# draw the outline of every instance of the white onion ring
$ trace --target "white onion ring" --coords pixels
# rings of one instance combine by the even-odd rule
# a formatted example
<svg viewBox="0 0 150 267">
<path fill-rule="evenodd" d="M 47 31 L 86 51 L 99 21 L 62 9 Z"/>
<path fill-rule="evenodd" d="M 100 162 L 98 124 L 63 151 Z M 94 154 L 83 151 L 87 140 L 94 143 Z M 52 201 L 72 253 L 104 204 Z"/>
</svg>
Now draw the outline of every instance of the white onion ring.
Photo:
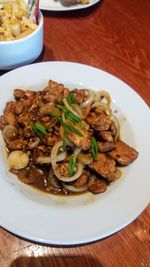
<svg viewBox="0 0 150 267">
<path fill-rule="evenodd" d="M 112 121 L 115 123 L 116 129 L 116 133 L 114 138 L 115 142 L 118 138 L 120 134 L 120 126 L 118 118 L 114 115 L 112 116 L 111 117 Z"/>
<path fill-rule="evenodd" d="M 102 99 L 100 98 L 104 97 L 106 99 L 106 103 L 109 107 L 111 103 L 111 98 L 109 93 L 103 90 L 102 90 L 98 92 L 95 97 L 95 102 L 102 102 Z"/>
<path fill-rule="evenodd" d="M 63 142 L 61 141 L 57 142 L 52 148 L 50 157 L 51 159 L 51 163 L 53 168 L 56 166 L 57 156 L 58 149 L 63 146 Z"/>
<path fill-rule="evenodd" d="M 78 107 L 78 112 L 73 109 L 69 104 L 66 98 L 64 98 L 63 101 L 64 104 L 67 108 L 69 110 L 76 116 L 82 119 L 83 117 L 83 116 L 81 109 L 80 111 Z"/>
<path fill-rule="evenodd" d="M 79 162 L 78 164 L 76 173 L 72 176 L 71 177 L 67 177 L 60 175 L 59 171 L 57 169 L 57 165 L 55 165 L 53 169 L 54 173 L 58 179 L 64 182 L 70 182 L 74 181 L 80 177 L 83 171 L 84 167 L 84 166 L 83 164 Z"/>
<path fill-rule="evenodd" d="M 77 147 L 76 147 L 73 154 L 77 156 L 79 156 L 77 155 L 81 152 L 81 148 Z"/>
<path fill-rule="evenodd" d="M 80 105 L 81 108 L 87 107 L 89 105 L 93 102 L 94 102 L 95 92 L 89 89 L 88 91 L 87 89 L 88 93 L 88 98 L 82 103 Z"/>
<path fill-rule="evenodd" d="M 69 191 L 77 193 L 83 192 L 87 190 L 88 188 L 88 184 L 85 185 L 80 187 L 76 187 L 72 185 L 70 185 L 63 183 L 63 187 Z"/>
<path fill-rule="evenodd" d="M 48 180 L 53 187 L 59 189 L 61 188 L 61 184 L 59 184 L 59 181 L 54 174 L 53 170 L 51 169 L 50 169 L 48 177 Z"/>
<path fill-rule="evenodd" d="M 59 162 L 64 160 L 67 156 L 67 151 L 65 151 L 61 152 L 61 153 L 57 155 L 56 160 L 56 162 Z"/>
</svg>

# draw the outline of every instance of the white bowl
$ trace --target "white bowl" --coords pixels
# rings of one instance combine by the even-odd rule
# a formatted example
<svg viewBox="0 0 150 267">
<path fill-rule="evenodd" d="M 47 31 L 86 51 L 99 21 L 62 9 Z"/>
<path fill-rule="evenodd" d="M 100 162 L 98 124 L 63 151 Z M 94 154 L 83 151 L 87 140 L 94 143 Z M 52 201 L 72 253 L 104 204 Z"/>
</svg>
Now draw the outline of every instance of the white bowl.
<svg viewBox="0 0 150 267">
<path fill-rule="evenodd" d="M 40 55 L 42 51 L 43 47 L 43 16 L 41 12 L 39 13 L 40 17 L 40 21 L 38 27 L 30 34 L 23 38 L 17 40 L 7 41 L 0 41 L 0 69 L 3 70 L 7 70 L 17 68 L 21 66 L 29 64 L 36 60 Z"/>
</svg>

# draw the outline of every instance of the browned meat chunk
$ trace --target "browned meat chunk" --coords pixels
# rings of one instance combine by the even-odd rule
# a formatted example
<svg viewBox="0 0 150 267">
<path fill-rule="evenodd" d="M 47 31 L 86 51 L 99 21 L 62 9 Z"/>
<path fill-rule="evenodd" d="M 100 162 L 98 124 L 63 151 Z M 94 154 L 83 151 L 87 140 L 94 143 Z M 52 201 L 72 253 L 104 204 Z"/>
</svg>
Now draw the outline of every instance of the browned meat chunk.
<svg viewBox="0 0 150 267">
<path fill-rule="evenodd" d="M 128 145 L 122 141 L 121 140 L 116 142 L 115 149 L 109 152 L 108 151 L 109 156 L 115 160 L 120 164 L 124 166 L 129 164 L 134 161 L 137 157 L 138 156 L 138 152 L 133 148 Z"/>
<path fill-rule="evenodd" d="M 110 118 L 105 114 L 104 113 L 100 113 L 90 112 L 86 119 L 87 123 L 91 125 L 92 128 L 98 131 L 107 131 L 109 129 L 112 122 Z"/>
<path fill-rule="evenodd" d="M 80 132 L 82 136 L 79 135 L 71 131 L 68 132 L 67 138 L 74 144 L 78 147 L 82 149 L 83 150 L 87 150 L 91 147 L 90 146 L 91 141 L 92 133 L 88 131 L 84 128 L 81 127 L 77 124 L 74 126 L 75 125 L 68 121 L 67 122 L 67 123 L 72 125 L 73 126 Z"/>
<path fill-rule="evenodd" d="M 94 163 L 89 164 L 89 167 L 105 178 L 109 180 L 113 180 L 117 170 L 116 166 L 116 162 L 106 154 L 102 153 L 98 153 L 98 156 L 97 161 L 92 162 Z"/>
<path fill-rule="evenodd" d="M 83 172 L 80 177 L 76 180 L 75 181 L 73 184 L 74 186 L 79 187 L 83 186 L 87 184 L 90 176 L 90 172 L 86 170 L 83 170 Z"/>
<path fill-rule="evenodd" d="M 115 144 L 112 142 L 98 142 L 98 151 L 101 152 L 106 152 L 110 151 L 115 148 Z"/>
<path fill-rule="evenodd" d="M 87 98 L 88 93 L 86 89 L 76 89 L 72 92 L 75 92 L 75 98 L 77 103 L 80 104 L 84 102 Z"/>
<path fill-rule="evenodd" d="M 27 143 L 28 142 L 24 140 L 20 138 L 20 139 L 15 140 L 10 142 L 8 145 L 9 149 L 15 150 L 19 150 L 24 148 Z"/>
<path fill-rule="evenodd" d="M 67 137 L 68 137 L 69 140 L 78 147 L 84 150 L 88 150 L 90 147 L 91 137 L 91 133 L 87 131 L 86 131 L 83 136 L 79 136 L 76 134 L 72 132 L 69 132 Z"/>
<path fill-rule="evenodd" d="M 54 81 L 50 80 L 49 81 L 48 86 L 42 91 L 46 94 L 43 97 L 44 102 L 47 103 L 49 102 L 54 103 L 60 98 L 63 96 L 65 96 L 69 94 L 69 90 L 65 88 L 63 84 L 60 84 Z"/>
<path fill-rule="evenodd" d="M 25 95 L 25 91 L 21 89 L 14 89 L 14 96 L 16 99 L 20 99 L 21 98 Z"/>
<path fill-rule="evenodd" d="M 4 111 L 4 119 L 6 123 L 6 124 L 10 124 L 16 126 L 17 128 L 18 124 L 15 114 L 14 113 L 14 112 L 16 104 L 15 101 L 11 101 L 7 103 Z"/>
<path fill-rule="evenodd" d="M 111 131 L 101 131 L 103 132 L 99 132 L 99 136 L 105 141 L 109 142 L 113 142 L 113 138 L 112 133 Z"/>
<path fill-rule="evenodd" d="M 106 191 L 107 187 L 107 183 L 103 180 L 98 179 L 94 179 L 93 183 L 90 185 L 88 189 L 93 193 L 97 194 L 98 193 L 102 193 Z"/>
<path fill-rule="evenodd" d="M 78 157 L 78 161 L 84 164 L 89 164 L 93 162 L 93 158 L 91 154 L 91 153 L 90 153 L 83 152 L 79 153 Z"/>
<path fill-rule="evenodd" d="M 57 164 L 57 169 L 59 172 L 61 176 L 69 177 L 70 176 L 68 171 L 69 163 L 70 162 L 64 162 L 66 163 L 61 163 Z"/>
</svg>

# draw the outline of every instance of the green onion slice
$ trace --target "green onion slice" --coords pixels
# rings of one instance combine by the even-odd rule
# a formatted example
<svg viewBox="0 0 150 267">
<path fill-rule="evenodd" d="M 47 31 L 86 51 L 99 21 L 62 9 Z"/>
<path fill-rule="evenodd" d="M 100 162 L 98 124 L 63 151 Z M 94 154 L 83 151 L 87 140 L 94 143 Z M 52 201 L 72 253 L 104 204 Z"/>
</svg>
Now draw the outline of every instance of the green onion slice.
<svg viewBox="0 0 150 267">
<path fill-rule="evenodd" d="M 91 145 L 91 153 L 94 160 L 96 161 L 98 156 L 98 145 L 95 138 L 93 137 L 92 136 Z"/>
<path fill-rule="evenodd" d="M 69 94 L 66 98 L 69 104 L 75 104 L 76 103 L 76 99 L 75 98 L 74 93 L 69 93 Z"/>
<path fill-rule="evenodd" d="M 62 105 L 58 104 L 57 103 L 56 107 L 61 110 L 64 111 L 65 118 L 66 118 L 74 123 L 78 123 L 81 122 L 81 119 L 75 115 L 68 109 L 66 109 L 68 108 Z"/>
<path fill-rule="evenodd" d="M 72 154 L 71 158 L 69 162 L 68 171 L 70 176 L 71 176 L 75 173 L 74 172 L 76 161 L 76 155 Z"/>
<path fill-rule="evenodd" d="M 44 137 L 44 136 L 46 133 L 46 127 L 40 123 L 36 123 L 32 124 L 32 131 L 37 134 L 40 138 Z"/>
<path fill-rule="evenodd" d="M 51 115 L 56 118 L 56 119 L 63 127 L 76 134 L 79 136 L 84 136 L 82 134 L 78 129 L 71 125 L 65 122 L 63 122 L 63 120 L 59 115 L 57 112 L 53 111 L 51 111 L 50 114 Z"/>
</svg>

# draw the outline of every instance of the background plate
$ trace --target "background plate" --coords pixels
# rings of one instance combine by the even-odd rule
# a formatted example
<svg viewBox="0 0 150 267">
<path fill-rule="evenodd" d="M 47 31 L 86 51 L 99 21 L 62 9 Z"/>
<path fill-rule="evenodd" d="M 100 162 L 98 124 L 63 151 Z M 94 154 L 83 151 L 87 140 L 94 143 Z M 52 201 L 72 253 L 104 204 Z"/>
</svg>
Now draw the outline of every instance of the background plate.
<svg viewBox="0 0 150 267">
<path fill-rule="evenodd" d="M 40 3 L 40 9 L 44 10 L 53 11 L 69 11 L 84 9 L 94 5 L 99 2 L 101 1 L 99 0 L 91 0 L 89 4 L 84 5 L 78 4 L 80 5 L 73 5 L 69 7 L 66 7 L 61 4 L 60 1 L 50 0 L 41 0 Z"/>
</svg>

